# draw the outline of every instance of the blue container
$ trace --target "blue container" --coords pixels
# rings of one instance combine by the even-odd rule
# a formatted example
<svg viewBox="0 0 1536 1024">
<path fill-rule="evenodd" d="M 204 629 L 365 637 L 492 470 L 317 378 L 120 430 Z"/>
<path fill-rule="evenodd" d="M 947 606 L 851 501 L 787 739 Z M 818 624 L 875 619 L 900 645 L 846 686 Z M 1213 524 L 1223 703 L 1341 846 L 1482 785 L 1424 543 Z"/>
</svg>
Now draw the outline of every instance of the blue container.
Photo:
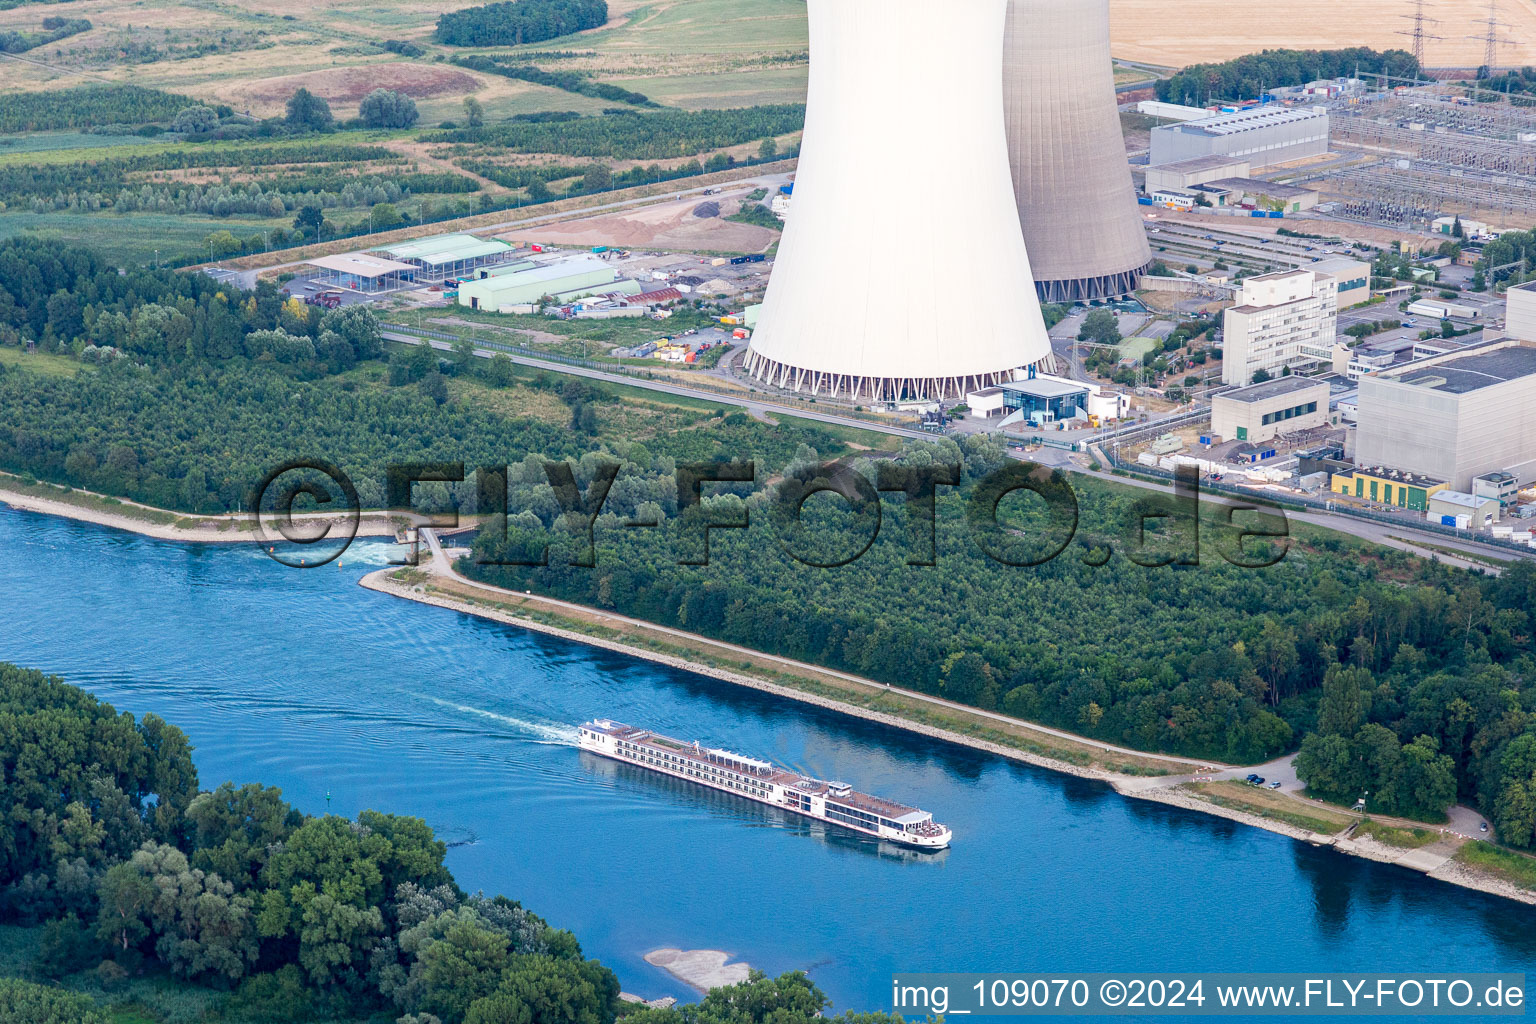
<svg viewBox="0 0 1536 1024">
<path fill-rule="evenodd" d="M 1279 219 L 1284 217 L 1285 215 L 1283 211 L 1273 211 L 1268 214 L 1268 218 L 1275 219 Z"/>
</svg>

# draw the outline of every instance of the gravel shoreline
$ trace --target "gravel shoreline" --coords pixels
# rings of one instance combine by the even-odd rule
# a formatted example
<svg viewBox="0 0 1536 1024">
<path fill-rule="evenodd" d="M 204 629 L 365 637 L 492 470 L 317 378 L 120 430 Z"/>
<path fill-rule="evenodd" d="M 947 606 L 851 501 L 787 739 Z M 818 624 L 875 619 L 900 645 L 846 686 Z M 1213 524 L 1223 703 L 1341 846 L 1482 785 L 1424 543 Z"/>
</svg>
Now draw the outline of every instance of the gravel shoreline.
<svg viewBox="0 0 1536 1024">
<path fill-rule="evenodd" d="M 150 522 L 130 515 L 82 506 L 74 503 L 0 488 L 0 503 L 22 510 L 85 522 L 156 539 L 187 543 L 231 544 L 261 542 L 254 530 L 240 528 L 250 520 L 246 515 L 215 517 L 185 516 L 198 525 L 187 527 Z M 362 537 L 394 536 L 394 527 L 386 513 L 362 513 L 357 536 Z"/>
</svg>

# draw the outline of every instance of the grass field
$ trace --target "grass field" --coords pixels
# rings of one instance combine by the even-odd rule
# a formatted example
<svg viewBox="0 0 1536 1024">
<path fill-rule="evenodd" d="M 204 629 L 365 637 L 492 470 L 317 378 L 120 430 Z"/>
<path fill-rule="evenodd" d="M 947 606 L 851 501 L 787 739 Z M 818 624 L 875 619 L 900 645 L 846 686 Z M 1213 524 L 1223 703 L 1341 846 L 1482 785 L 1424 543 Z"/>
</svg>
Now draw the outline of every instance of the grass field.
<svg viewBox="0 0 1536 1024">
<path fill-rule="evenodd" d="M 78 361 L 68 357 L 38 352 L 25 352 L 20 349 L 7 346 L 0 346 L 0 367 L 14 366 L 49 376 L 72 377 L 81 371 L 83 365 Z"/>
<path fill-rule="evenodd" d="M 60 242 L 87 244 L 112 260 L 152 264 L 158 250 L 162 260 L 196 253 L 210 233 L 226 230 L 242 238 L 276 227 L 291 227 L 291 218 L 271 219 L 222 218 L 188 215 L 137 213 L 124 215 L 63 212 L 36 213 L 16 210 L 0 213 L 0 239 L 29 232 Z"/>
<path fill-rule="evenodd" d="M 1456 854 L 1456 859 L 1469 866 L 1487 871 L 1526 889 L 1536 890 L 1536 858 L 1506 850 L 1490 843 L 1473 841 L 1465 843 Z"/>
<path fill-rule="evenodd" d="M 1354 819 L 1326 808 L 1301 803 L 1290 797 L 1252 786 L 1236 780 L 1213 783 L 1195 783 L 1182 787 L 1200 798 L 1220 806 L 1253 814 L 1325 835 L 1335 834 L 1350 824 Z"/>
</svg>

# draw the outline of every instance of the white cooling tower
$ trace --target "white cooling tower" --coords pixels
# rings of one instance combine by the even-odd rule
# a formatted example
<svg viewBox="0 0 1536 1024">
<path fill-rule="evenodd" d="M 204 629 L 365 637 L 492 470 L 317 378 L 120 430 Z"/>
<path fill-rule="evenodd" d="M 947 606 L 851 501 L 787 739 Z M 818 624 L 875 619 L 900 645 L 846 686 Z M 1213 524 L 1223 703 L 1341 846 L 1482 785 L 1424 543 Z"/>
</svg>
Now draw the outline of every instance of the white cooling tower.
<svg viewBox="0 0 1536 1024">
<path fill-rule="evenodd" d="M 1054 303 L 1120 296 L 1133 291 L 1152 260 L 1129 169 L 1119 119 L 1111 59 L 1109 0 L 1011 0 L 1004 54 L 1004 99 L 1018 208 L 1041 298 Z"/>
<path fill-rule="evenodd" d="M 809 0 L 811 63 L 805 128 L 790 214 L 745 366 L 754 377 L 776 387 L 859 402 L 951 398 L 1014 378 L 1016 371 L 1049 358 L 1051 351 L 1032 278 L 1012 186 L 1000 87 L 1006 0 Z"/>
</svg>

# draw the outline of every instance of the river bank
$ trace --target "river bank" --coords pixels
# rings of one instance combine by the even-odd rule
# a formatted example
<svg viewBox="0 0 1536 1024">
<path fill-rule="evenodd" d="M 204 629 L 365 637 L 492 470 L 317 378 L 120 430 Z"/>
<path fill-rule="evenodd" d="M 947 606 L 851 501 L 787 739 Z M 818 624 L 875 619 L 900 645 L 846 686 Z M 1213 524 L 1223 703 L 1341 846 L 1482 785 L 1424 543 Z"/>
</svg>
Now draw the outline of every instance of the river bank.
<svg viewBox="0 0 1536 1024">
<path fill-rule="evenodd" d="M 256 543 L 260 540 L 253 517 L 247 514 L 212 516 L 185 515 L 84 491 L 60 488 L 46 483 L 28 484 L 16 477 L 0 473 L 0 502 L 21 510 L 76 520 L 157 539 L 182 543 L 215 544 Z M 387 512 L 365 512 L 360 515 L 357 535 L 367 537 L 393 537 L 398 525 Z M 315 527 L 328 521 L 340 527 L 343 517 L 301 514 L 293 517 Z"/>
<path fill-rule="evenodd" d="M 607 613 L 594 614 L 609 635 L 593 635 L 591 623 L 561 622 L 545 609 L 536 612 L 489 605 L 477 596 L 446 594 L 429 573 L 384 569 L 365 575 L 359 582 L 366 589 L 608 650 L 963 746 L 1064 774 L 1105 783 L 1123 797 L 1163 804 L 1214 816 L 1370 861 L 1397 865 L 1446 883 L 1535 906 L 1536 892 L 1456 860 L 1455 853 L 1464 840 L 1451 834 L 1433 847 L 1403 849 L 1354 832 L 1365 819 L 1333 808 L 1314 808 L 1306 801 L 1296 801 L 1299 814 L 1337 819 L 1338 831 L 1319 830 L 1204 798 L 1188 786 L 1194 775 L 1137 775 L 1113 770 L 1098 764 L 1081 764 L 925 722 L 710 663 L 657 645 L 616 638 L 611 627 L 620 623 L 648 626 Z M 500 590 L 507 601 L 526 603 L 530 596 Z M 871 690 L 891 689 L 869 681 Z"/>
<path fill-rule="evenodd" d="M 396 578 L 397 570 L 382 570 L 363 577 L 361 585 L 372 590 L 597 647 L 1004 757 L 1055 772 L 1104 783 L 1124 796 L 1197 811 L 1368 860 L 1399 865 L 1452 884 L 1536 906 L 1536 892 L 1461 861 L 1455 855 L 1459 842 L 1449 840 L 1433 850 L 1403 849 L 1343 830 L 1336 832 L 1319 831 L 1205 799 L 1185 786 L 1199 766 L 1192 762 L 1089 745 L 1020 723 L 1005 726 L 966 712 L 914 703 L 899 690 L 862 680 L 862 695 L 843 673 L 819 672 L 817 680 L 792 676 L 749 659 L 736 662 L 747 672 L 683 648 L 676 638 L 693 636 L 589 609 L 584 621 L 530 605 L 538 598 L 498 590 L 496 605 L 473 593 L 447 593 L 425 573 L 410 583 Z M 193 517 L 41 484 L 26 485 L 12 476 L 0 480 L 0 502 L 22 510 L 71 519 L 179 543 L 246 544 L 256 540 L 249 516 Z M 394 536 L 397 523 L 379 513 L 364 518 L 358 533 L 363 536 Z M 733 658 L 740 650 L 697 638 Z M 502 602 L 515 602 L 525 607 L 503 607 Z M 663 633 L 667 636 L 638 636 L 634 633 Z"/>
</svg>

